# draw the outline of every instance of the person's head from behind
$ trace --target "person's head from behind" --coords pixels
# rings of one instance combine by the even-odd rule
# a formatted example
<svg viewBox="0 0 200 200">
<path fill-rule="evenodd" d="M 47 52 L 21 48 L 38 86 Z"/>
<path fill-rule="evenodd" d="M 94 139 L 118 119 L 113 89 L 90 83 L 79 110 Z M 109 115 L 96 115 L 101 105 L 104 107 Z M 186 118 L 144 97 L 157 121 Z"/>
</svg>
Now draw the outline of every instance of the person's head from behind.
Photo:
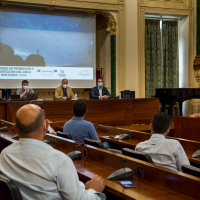
<svg viewBox="0 0 200 200">
<path fill-rule="evenodd" d="M 29 104 L 22 107 L 17 111 L 16 116 L 16 124 L 14 125 L 14 129 L 17 134 L 22 138 L 30 138 L 37 139 L 42 141 L 47 131 L 49 123 L 48 120 L 45 120 L 45 116 L 44 111 L 38 106 L 33 104 Z"/>
<path fill-rule="evenodd" d="M 164 134 L 166 136 L 169 132 L 171 128 L 170 126 L 171 124 L 171 120 L 170 116 L 163 112 L 156 112 L 153 117 L 150 125 L 151 127 L 152 133 L 160 134 Z"/>
<path fill-rule="evenodd" d="M 22 84 L 23 89 L 27 89 L 29 84 L 30 83 L 26 80 L 24 80 L 23 79 Z"/>
<path fill-rule="evenodd" d="M 87 105 L 85 101 L 81 99 L 76 100 L 73 104 L 73 112 L 76 117 L 84 117 L 84 116 L 86 113 L 87 109 Z"/>
<path fill-rule="evenodd" d="M 43 102 L 35 102 L 35 105 L 39 106 L 43 111 L 44 109 L 44 107 Z"/>
</svg>

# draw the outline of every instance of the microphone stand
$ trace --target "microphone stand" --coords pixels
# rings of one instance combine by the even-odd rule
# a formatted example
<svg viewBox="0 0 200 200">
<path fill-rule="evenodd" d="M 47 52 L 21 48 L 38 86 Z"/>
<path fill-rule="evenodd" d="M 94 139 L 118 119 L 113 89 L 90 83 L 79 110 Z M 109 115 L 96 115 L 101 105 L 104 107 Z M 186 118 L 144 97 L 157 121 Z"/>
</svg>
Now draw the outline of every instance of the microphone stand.
<svg viewBox="0 0 200 200">
<path fill-rule="evenodd" d="M 73 151 L 67 154 L 67 155 L 73 160 L 81 159 L 82 157 L 82 153 L 79 151 L 75 151 L 75 147 L 82 146 L 84 146 L 84 144 L 80 144 L 76 145 L 74 142 Z"/>
</svg>

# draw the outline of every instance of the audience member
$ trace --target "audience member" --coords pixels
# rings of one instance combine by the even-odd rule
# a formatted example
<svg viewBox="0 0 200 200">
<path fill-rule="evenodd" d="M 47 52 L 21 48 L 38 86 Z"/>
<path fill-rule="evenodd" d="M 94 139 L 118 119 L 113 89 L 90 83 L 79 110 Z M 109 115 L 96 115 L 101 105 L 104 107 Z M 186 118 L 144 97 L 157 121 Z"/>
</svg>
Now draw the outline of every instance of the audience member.
<svg viewBox="0 0 200 200">
<path fill-rule="evenodd" d="M 67 122 L 65 123 L 64 128 L 64 133 L 69 133 L 72 137 L 73 140 L 82 143 L 84 143 L 84 138 L 89 138 L 95 140 L 99 140 L 98 136 L 94 127 L 92 123 L 85 120 L 84 119 L 85 116 L 87 112 L 87 105 L 85 101 L 81 99 L 77 100 L 73 103 L 73 112 L 75 116 Z M 110 147 L 108 142 L 103 142 L 104 146 L 107 150 Z"/>
<path fill-rule="evenodd" d="M 179 141 L 172 139 L 167 139 L 165 138 L 167 134 L 170 130 L 171 118 L 167 114 L 160 112 L 158 112 L 153 115 L 152 121 L 150 125 L 152 133 L 152 135 L 150 139 L 144 142 L 139 143 L 136 147 L 136 151 L 147 153 L 149 154 L 156 165 L 162 166 L 173 170 L 180 171 L 181 171 L 182 165 L 190 165 L 190 163 L 186 155 L 184 150 L 179 142 Z"/>
<path fill-rule="evenodd" d="M 101 193 L 104 189 L 104 182 L 102 178 L 96 175 L 89 181 L 85 185 L 81 182 L 80 182 L 74 165 L 71 159 L 65 154 L 55 149 L 48 144 L 44 143 L 43 140 L 48 129 L 49 123 L 45 118 L 44 111 L 39 107 L 32 104 L 28 104 L 19 109 L 16 114 L 16 123 L 14 127 L 15 132 L 20 135 L 19 142 L 13 143 L 2 151 L 0 155 L 0 171 L 16 182 L 24 199 L 44 199 L 53 200 L 57 199 L 76 200 L 105 200 L 105 195 Z"/>
</svg>

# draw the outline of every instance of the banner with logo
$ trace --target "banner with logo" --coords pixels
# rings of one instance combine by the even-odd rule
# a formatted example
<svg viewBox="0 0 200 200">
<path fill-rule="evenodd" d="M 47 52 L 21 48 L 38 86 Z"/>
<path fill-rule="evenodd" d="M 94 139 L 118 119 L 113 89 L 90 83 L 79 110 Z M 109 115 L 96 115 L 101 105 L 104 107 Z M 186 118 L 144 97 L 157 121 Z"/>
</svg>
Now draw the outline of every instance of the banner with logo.
<svg viewBox="0 0 200 200">
<path fill-rule="evenodd" d="M 44 67 L 38 67 L 20 66 L 0 66 L 0 79 L 11 79 L 9 78 L 16 79 L 34 79 L 38 80 L 42 79 L 59 80 L 63 78 L 66 78 L 70 80 L 93 80 L 93 67 Z"/>
</svg>

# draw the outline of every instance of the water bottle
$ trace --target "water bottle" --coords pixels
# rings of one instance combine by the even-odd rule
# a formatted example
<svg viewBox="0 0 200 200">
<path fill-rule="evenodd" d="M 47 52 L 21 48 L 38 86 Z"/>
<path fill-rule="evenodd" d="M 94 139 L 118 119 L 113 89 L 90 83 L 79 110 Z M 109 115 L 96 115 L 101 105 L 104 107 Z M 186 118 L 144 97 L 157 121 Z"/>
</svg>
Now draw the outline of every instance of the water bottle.
<svg viewBox="0 0 200 200">
<path fill-rule="evenodd" d="M 119 92 L 119 99 L 121 99 L 121 92 Z"/>
<path fill-rule="evenodd" d="M 75 93 L 75 100 L 77 100 L 77 93 Z"/>
</svg>

